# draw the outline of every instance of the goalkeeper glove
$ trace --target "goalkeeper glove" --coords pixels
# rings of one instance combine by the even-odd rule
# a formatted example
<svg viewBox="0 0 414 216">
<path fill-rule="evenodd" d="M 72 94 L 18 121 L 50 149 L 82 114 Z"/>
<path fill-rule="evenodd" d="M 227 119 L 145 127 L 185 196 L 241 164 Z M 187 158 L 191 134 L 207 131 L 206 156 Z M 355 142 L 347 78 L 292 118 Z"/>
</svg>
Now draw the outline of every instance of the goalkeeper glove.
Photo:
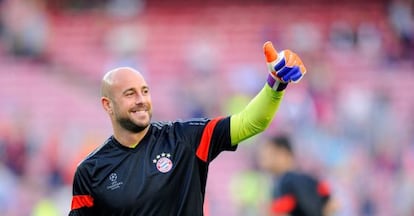
<svg viewBox="0 0 414 216">
<path fill-rule="evenodd" d="M 277 91 L 282 91 L 287 87 L 288 83 L 292 82 L 296 83 L 300 81 L 300 80 L 306 72 L 306 69 L 302 61 L 297 54 L 289 50 L 284 50 L 278 54 L 270 41 L 267 41 L 263 47 L 266 60 L 269 71 L 267 82 L 271 88 Z"/>
</svg>

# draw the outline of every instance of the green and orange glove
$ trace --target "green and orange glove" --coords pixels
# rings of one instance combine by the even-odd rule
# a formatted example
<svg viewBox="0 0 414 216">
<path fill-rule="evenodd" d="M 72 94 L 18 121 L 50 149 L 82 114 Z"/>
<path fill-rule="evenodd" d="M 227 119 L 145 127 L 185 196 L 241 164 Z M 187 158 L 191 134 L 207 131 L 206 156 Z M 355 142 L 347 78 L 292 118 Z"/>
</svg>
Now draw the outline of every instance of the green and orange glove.
<svg viewBox="0 0 414 216">
<path fill-rule="evenodd" d="M 296 83 L 300 81 L 303 76 L 306 72 L 306 69 L 302 61 L 298 55 L 290 50 L 284 50 L 279 53 L 278 54 L 270 41 L 266 41 L 263 47 L 266 60 L 269 71 L 267 82 L 272 89 L 276 91 L 283 91 L 287 87 L 288 83 L 292 82 Z"/>
</svg>

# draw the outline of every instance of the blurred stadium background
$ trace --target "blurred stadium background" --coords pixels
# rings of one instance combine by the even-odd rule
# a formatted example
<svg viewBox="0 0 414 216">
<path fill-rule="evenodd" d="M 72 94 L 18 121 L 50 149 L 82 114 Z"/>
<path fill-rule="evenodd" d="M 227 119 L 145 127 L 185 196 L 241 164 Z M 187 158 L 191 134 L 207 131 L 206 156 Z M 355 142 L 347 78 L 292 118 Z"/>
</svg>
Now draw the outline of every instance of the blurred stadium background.
<svg viewBox="0 0 414 216">
<path fill-rule="evenodd" d="M 295 132 L 294 139 L 301 168 L 328 180 L 332 186 L 333 194 L 340 203 L 341 208 L 337 215 L 397 215 L 406 216 L 414 215 L 414 41 L 413 0 L 378 1 L 338 0 L 293 1 L 271 0 L 192 1 L 142 0 L 0 0 L 0 215 L 14 216 L 39 215 L 66 215 L 70 209 L 72 177 L 77 164 L 86 154 L 99 145 L 111 134 L 110 122 L 100 106 L 99 82 L 105 71 L 116 66 L 132 66 L 144 73 L 151 87 L 154 106 L 154 120 L 171 120 L 205 116 L 210 117 L 237 112 L 263 85 L 267 74 L 261 47 L 264 41 L 271 40 L 279 50 L 290 48 L 300 54 L 309 71 L 302 83 L 289 89 L 274 123 L 265 133 L 241 145 L 237 153 L 225 153 L 212 164 L 207 191 L 207 199 L 210 215 L 262 215 L 271 186 L 269 176 L 256 169 L 255 154 L 257 147 L 266 135 L 282 132 Z"/>
</svg>

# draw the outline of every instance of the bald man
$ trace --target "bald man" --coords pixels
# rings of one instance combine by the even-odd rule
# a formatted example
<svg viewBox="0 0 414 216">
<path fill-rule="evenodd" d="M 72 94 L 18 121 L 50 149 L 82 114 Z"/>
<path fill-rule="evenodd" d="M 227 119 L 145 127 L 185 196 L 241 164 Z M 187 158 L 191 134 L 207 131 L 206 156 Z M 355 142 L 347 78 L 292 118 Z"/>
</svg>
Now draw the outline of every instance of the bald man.
<svg viewBox="0 0 414 216">
<path fill-rule="evenodd" d="M 194 119 L 189 121 L 151 122 L 152 106 L 149 87 L 144 78 L 139 72 L 131 68 L 118 68 L 106 73 L 102 80 L 102 95 L 101 102 L 104 109 L 110 117 L 113 129 L 113 135 L 108 138 L 103 145 L 90 154 L 78 167 L 74 176 L 72 206 L 69 215 L 141 215 L 145 216 L 158 215 L 163 216 L 167 215 L 194 216 L 203 215 L 203 207 L 208 168 L 211 161 L 223 151 L 235 151 L 238 143 L 265 130 L 270 123 L 278 107 L 288 83 L 299 81 L 306 71 L 300 58 L 294 53 L 288 50 L 277 53 L 270 42 L 265 42 L 264 50 L 269 70 L 267 82 L 263 88 L 253 100 L 239 113 L 227 117 Z"/>
</svg>

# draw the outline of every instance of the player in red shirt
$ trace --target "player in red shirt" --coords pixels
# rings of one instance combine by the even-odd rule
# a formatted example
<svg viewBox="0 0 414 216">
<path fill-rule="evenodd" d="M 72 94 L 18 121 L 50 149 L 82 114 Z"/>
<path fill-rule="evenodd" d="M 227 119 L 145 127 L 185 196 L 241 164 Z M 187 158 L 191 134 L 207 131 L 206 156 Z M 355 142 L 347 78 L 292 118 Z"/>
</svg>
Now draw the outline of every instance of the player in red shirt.
<svg viewBox="0 0 414 216">
<path fill-rule="evenodd" d="M 287 215 L 294 216 L 322 216 L 331 215 L 335 210 L 337 208 L 331 198 L 331 193 L 327 183 L 319 180 L 312 175 L 297 171 L 295 168 L 295 162 L 293 150 L 289 138 L 283 135 L 273 137 L 267 140 L 261 148 L 259 152 L 259 162 L 261 167 L 275 175 L 276 179 L 272 195 L 273 199 L 270 208 L 271 215 L 278 216 L 283 216 Z"/>
</svg>

